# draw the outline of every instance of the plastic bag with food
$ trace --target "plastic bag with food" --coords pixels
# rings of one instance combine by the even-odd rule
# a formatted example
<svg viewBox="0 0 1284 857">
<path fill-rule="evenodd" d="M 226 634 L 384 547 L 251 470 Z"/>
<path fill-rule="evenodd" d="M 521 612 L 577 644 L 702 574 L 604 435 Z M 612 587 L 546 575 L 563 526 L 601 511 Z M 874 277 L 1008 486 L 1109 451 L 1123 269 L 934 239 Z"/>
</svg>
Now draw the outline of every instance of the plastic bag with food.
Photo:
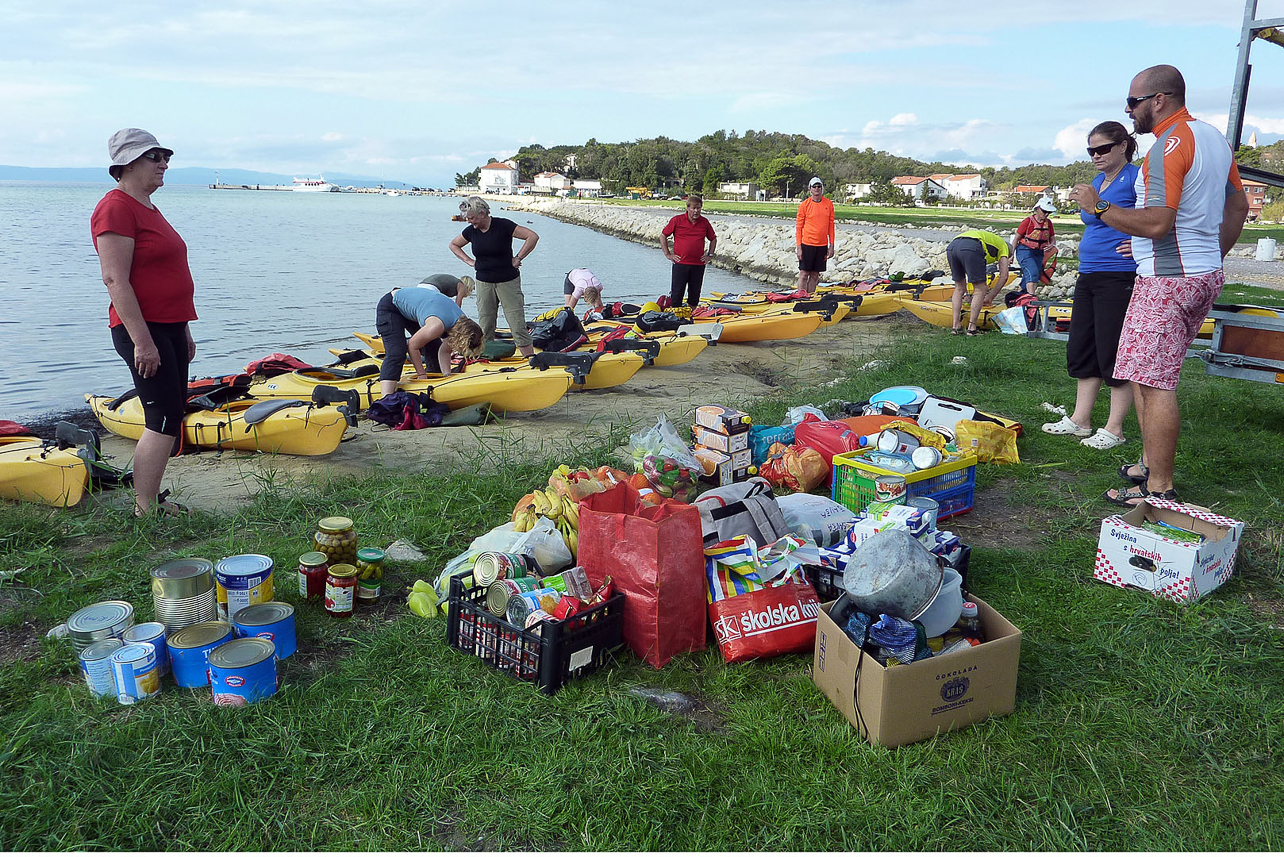
<svg viewBox="0 0 1284 857">
<path fill-rule="evenodd" d="M 955 427 L 955 443 L 960 452 L 974 454 L 979 462 L 987 462 L 999 464 L 1019 464 L 1017 445 L 1017 431 L 990 421 L 960 420 Z"/>
</svg>

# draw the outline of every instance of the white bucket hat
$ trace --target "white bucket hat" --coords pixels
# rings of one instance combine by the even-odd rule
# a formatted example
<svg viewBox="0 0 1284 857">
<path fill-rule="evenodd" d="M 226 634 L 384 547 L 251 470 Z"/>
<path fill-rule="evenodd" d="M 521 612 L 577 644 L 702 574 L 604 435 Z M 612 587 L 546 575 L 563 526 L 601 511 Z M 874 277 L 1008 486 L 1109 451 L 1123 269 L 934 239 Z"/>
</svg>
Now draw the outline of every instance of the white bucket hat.
<svg viewBox="0 0 1284 857">
<path fill-rule="evenodd" d="M 160 145 L 155 136 L 144 130 L 136 128 L 125 128 L 114 133 L 108 141 L 108 148 L 111 165 L 109 171 L 113 178 L 119 178 L 121 168 L 136 160 L 149 150 L 158 149 L 172 157 L 174 151 Z"/>
<path fill-rule="evenodd" d="M 1039 208 L 1049 213 L 1056 213 L 1057 209 L 1055 204 L 1049 197 L 1043 197 L 1035 204 L 1035 208 Z"/>
</svg>

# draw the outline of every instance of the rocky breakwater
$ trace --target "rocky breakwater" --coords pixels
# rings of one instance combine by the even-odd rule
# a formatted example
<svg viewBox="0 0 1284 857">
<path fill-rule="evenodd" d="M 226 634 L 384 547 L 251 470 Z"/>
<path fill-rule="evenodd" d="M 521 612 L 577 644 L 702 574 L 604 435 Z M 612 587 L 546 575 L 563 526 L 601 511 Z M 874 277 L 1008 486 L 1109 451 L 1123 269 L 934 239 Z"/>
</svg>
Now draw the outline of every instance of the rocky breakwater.
<svg viewBox="0 0 1284 857">
<path fill-rule="evenodd" d="M 949 272 L 945 254 L 947 242 L 905 235 L 906 230 L 859 230 L 839 227 L 835 255 L 822 279 L 828 282 L 845 282 L 899 274 L 916 276 L 929 271 Z M 791 288 L 796 283 L 797 271 L 793 222 L 719 215 L 715 226 L 718 236 L 717 252 L 711 264 L 779 288 Z M 507 208 L 533 212 L 635 242 L 657 247 L 662 228 L 676 211 L 541 198 L 507 197 Z M 1074 272 L 1062 270 L 1051 285 L 1040 288 L 1040 298 L 1063 299 L 1073 290 Z M 1075 256 L 1077 242 L 1061 241 L 1058 247 L 1063 258 Z"/>
</svg>

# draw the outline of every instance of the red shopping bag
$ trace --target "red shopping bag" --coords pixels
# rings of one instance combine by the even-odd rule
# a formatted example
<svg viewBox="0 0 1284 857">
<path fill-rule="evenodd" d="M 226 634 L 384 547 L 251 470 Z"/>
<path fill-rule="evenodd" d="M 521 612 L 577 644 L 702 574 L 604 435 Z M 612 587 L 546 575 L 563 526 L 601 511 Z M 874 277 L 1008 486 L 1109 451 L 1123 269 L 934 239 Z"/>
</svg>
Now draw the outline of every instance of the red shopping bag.
<svg viewBox="0 0 1284 857">
<path fill-rule="evenodd" d="M 779 586 L 740 594 L 708 605 L 708 615 L 725 662 L 729 663 L 789 653 L 810 652 L 814 649 L 816 628 L 820 607 L 815 591 L 810 584 L 787 583 Z"/>
<path fill-rule="evenodd" d="M 617 590 L 626 596 L 623 618 L 623 639 L 642 660 L 659 670 L 676 654 L 703 649 L 706 644 L 706 589 L 702 526 L 699 512 L 694 506 L 669 499 L 656 506 L 644 505 L 637 490 L 625 482 L 581 500 L 578 559 L 595 589 L 609 575 Z"/>
</svg>

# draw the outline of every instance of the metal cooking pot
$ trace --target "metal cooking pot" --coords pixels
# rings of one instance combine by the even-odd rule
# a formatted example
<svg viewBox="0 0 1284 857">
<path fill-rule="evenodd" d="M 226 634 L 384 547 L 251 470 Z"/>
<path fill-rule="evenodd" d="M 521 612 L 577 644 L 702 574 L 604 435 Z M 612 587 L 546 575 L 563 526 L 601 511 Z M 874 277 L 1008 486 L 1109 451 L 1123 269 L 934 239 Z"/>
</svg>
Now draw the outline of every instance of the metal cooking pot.
<svg viewBox="0 0 1284 857">
<path fill-rule="evenodd" d="M 852 602 L 862 612 L 873 615 L 884 613 L 911 621 L 917 619 L 930 606 L 940 590 L 944 580 L 943 563 L 905 530 L 891 529 L 877 533 L 857 547 L 847 565 L 842 583 Z"/>
</svg>

